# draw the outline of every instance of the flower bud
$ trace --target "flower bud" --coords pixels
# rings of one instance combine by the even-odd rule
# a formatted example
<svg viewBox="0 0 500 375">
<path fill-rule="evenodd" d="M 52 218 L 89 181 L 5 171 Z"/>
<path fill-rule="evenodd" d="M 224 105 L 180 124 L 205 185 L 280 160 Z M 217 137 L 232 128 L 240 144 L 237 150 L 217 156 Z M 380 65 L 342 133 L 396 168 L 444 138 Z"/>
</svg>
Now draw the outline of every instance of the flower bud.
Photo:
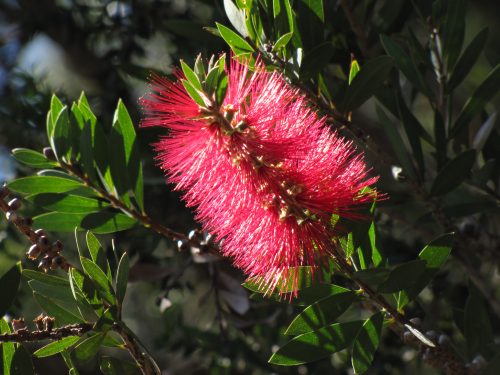
<svg viewBox="0 0 500 375">
<path fill-rule="evenodd" d="M 38 268 L 42 269 L 45 273 L 46 272 L 50 269 L 51 263 L 51 259 L 47 257 L 44 257 L 40 262 L 38 266 Z"/>
<path fill-rule="evenodd" d="M 46 236 L 46 232 L 42 229 L 38 229 L 33 232 L 39 237 L 44 236 Z"/>
<path fill-rule="evenodd" d="M 37 244 L 33 244 L 29 249 L 27 253 L 27 257 L 32 260 L 36 260 L 39 256 L 41 254 L 41 250 L 39 246 Z"/>
<path fill-rule="evenodd" d="M 9 211 L 11 210 L 7 211 L 5 215 L 7 220 L 10 222 L 16 222 L 18 220 L 18 216 L 16 212 L 14 211 Z"/>
<path fill-rule="evenodd" d="M 46 147 L 44 148 L 43 149 L 43 154 L 47 159 L 51 160 L 55 160 L 56 158 L 54 153 L 51 147 Z"/>
<path fill-rule="evenodd" d="M 21 206 L 21 200 L 19 198 L 15 198 L 11 200 L 8 203 L 9 208 L 14 211 L 20 208 Z"/>
<path fill-rule="evenodd" d="M 51 267 L 49 267 L 53 270 L 57 269 L 57 268 L 61 267 L 65 260 L 64 259 L 62 256 L 54 256 L 56 257 L 52 258 Z"/>
</svg>

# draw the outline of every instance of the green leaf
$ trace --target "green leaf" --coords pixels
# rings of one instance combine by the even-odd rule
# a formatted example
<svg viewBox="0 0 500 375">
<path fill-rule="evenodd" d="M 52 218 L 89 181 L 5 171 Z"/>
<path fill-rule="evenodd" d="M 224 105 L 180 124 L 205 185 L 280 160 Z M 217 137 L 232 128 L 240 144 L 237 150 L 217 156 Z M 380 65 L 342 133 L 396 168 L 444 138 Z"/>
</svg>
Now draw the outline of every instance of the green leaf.
<svg viewBox="0 0 500 375">
<path fill-rule="evenodd" d="M 388 269 L 379 267 L 377 268 L 371 268 L 362 270 L 355 272 L 354 277 L 366 283 L 373 287 L 376 287 L 386 281 L 391 271 Z"/>
<path fill-rule="evenodd" d="M 38 281 L 45 284 L 51 285 L 57 287 L 65 287 L 69 286 L 69 282 L 65 279 L 61 277 L 57 276 L 51 275 L 33 270 L 25 269 L 21 272 L 23 276 L 29 279 Z"/>
<path fill-rule="evenodd" d="M 239 54 L 253 52 L 253 49 L 251 45 L 236 33 L 222 24 L 216 22 L 216 26 L 222 37 L 231 48 L 236 55 L 241 55 Z"/>
<path fill-rule="evenodd" d="M 357 295 L 352 291 L 341 291 L 341 292 L 333 294 L 318 301 L 309 306 L 295 318 L 286 330 L 285 334 L 290 335 L 297 335 L 316 330 L 329 324 L 335 321 L 350 305 L 358 300 Z"/>
<path fill-rule="evenodd" d="M 86 236 L 86 241 L 91 257 L 92 261 L 105 273 L 110 283 L 112 280 L 111 270 L 104 250 L 101 244 L 95 235 L 91 231 L 87 231 Z"/>
<path fill-rule="evenodd" d="M 113 305 L 115 304 L 116 300 L 110 283 L 105 273 L 94 263 L 90 260 L 84 257 L 80 257 L 81 263 L 83 268 L 85 272 L 90 278 L 94 283 L 100 296 L 108 302 Z"/>
<path fill-rule="evenodd" d="M 493 99 L 498 92 L 498 88 L 500 85 L 500 64 L 498 64 L 489 74 L 486 78 L 474 92 L 468 100 L 458 116 L 452 129 L 449 137 L 452 138 L 456 136 L 467 128 L 472 119 L 482 111 L 487 103 L 492 99 Z"/>
<path fill-rule="evenodd" d="M 4 316 L 4 315 L 10 307 L 15 299 L 19 288 L 21 275 L 20 271 L 22 263 L 18 262 L 7 271 L 0 277 L 0 290 L 2 294 L 0 301 L 0 317 Z"/>
<path fill-rule="evenodd" d="M 66 161 L 70 161 L 68 156 L 71 152 L 71 147 L 69 143 L 69 130 L 70 126 L 69 121 L 68 110 L 67 106 L 64 106 L 58 115 L 55 121 L 52 133 L 52 137 L 51 142 L 53 150 L 58 160 L 64 159 Z"/>
<path fill-rule="evenodd" d="M 16 350 L 12 359 L 10 370 L 10 375 L 35 375 L 34 369 L 30 353 L 28 351 L 23 345 L 19 345 Z"/>
<path fill-rule="evenodd" d="M 123 214 L 114 212 L 76 213 L 69 213 L 51 212 L 34 217 L 34 226 L 43 228 L 49 231 L 66 232 L 72 232 L 76 227 L 80 230 L 91 230 L 97 234 L 113 233 L 124 230 L 129 229 L 135 225 L 136 221 L 132 218 Z"/>
<path fill-rule="evenodd" d="M 411 158 L 409 154 L 395 124 L 391 121 L 383 109 L 376 105 L 376 111 L 383 129 L 400 163 L 403 168 L 404 173 L 413 179 L 417 179 L 415 168 Z"/>
<path fill-rule="evenodd" d="M 239 33 L 247 38 L 248 34 L 245 24 L 245 11 L 241 10 L 234 4 L 232 0 L 224 0 L 223 3 L 225 12 L 228 18 L 232 25 Z"/>
<path fill-rule="evenodd" d="M 114 151 L 117 157 L 125 161 L 126 176 L 125 180 L 126 184 L 126 190 L 130 189 L 134 193 L 134 197 L 140 209 L 143 210 L 143 176 L 138 143 L 135 130 L 129 114 L 125 106 L 121 100 L 119 100 L 114 116 L 113 124 L 113 128 L 119 136 L 118 142 L 123 143 L 123 153 L 118 154 L 116 148 Z M 199 89 L 201 90 L 201 85 L 198 80 Z M 193 71 L 194 78 L 197 78 Z M 114 148 L 117 147 L 115 143 Z"/>
<path fill-rule="evenodd" d="M 450 93 L 463 81 L 482 52 L 486 42 L 488 34 L 488 28 L 484 28 L 483 30 L 478 33 L 466 48 L 458 60 L 455 66 L 452 71 L 451 76 L 447 85 L 447 92 Z"/>
<path fill-rule="evenodd" d="M 10 190 L 20 193 L 25 194 L 54 193 L 63 193 L 83 186 L 80 182 L 69 179 L 51 176 L 31 176 L 17 179 L 12 181 L 7 184 Z"/>
<path fill-rule="evenodd" d="M 414 62 L 406 51 L 398 44 L 387 36 L 382 34 L 380 37 L 383 46 L 387 54 L 393 58 L 397 67 L 408 79 L 413 85 L 429 98 L 433 98 L 433 94 L 427 86 L 422 75 L 418 70 Z"/>
<path fill-rule="evenodd" d="M 60 285 L 56 285 L 45 283 L 35 280 L 29 280 L 28 284 L 34 293 L 35 292 L 44 296 L 47 296 L 56 301 L 66 303 L 69 305 L 67 307 L 70 311 L 70 305 L 75 305 L 75 301 L 70 288 L 69 284 L 64 286 Z"/>
<path fill-rule="evenodd" d="M 191 84 L 192 86 L 198 90 L 202 91 L 202 86 L 200 81 L 196 73 L 182 60 L 180 61 L 182 70 L 186 78 Z"/>
<path fill-rule="evenodd" d="M 446 15 L 446 19 L 444 24 L 443 41 L 443 54 L 447 61 L 447 66 L 449 70 L 454 66 L 457 59 L 460 54 L 462 48 L 465 31 L 465 13 L 466 5 L 464 0 L 454 0 L 452 1 L 448 1 L 448 7 Z"/>
<path fill-rule="evenodd" d="M 324 24 L 325 19 L 324 14 L 323 0 L 300 0 L 292 2 L 296 11 L 295 13 L 297 17 L 296 23 L 298 27 L 293 29 L 295 32 L 294 37 L 301 39 L 305 51 L 308 52 L 315 46 L 323 41 L 325 29 Z M 301 47 L 297 45 L 294 47 Z"/>
<path fill-rule="evenodd" d="M 353 80 L 359 72 L 360 71 L 360 67 L 357 60 L 353 59 L 351 62 L 349 73 L 348 82 L 348 83 L 350 86 Z"/>
<path fill-rule="evenodd" d="M 34 292 L 33 295 L 36 301 L 45 312 L 50 316 L 55 317 L 57 325 L 62 325 L 79 323 L 84 322 L 82 318 L 70 312 L 55 302 L 50 298 L 42 295 L 38 293 Z"/>
<path fill-rule="evenodd" d="M 4 342 L 0 344 L 0 347 L 2 354 L 3 375 L 9 375 L 12 361 L 15 351 L 15 347 L 13 342 Z M 0 318 L 0 333 L 11 333 L 10 328 L 8 322 L 4 318 Z"/>
<path fill-rule="evenodd" d="M 380 337 L 384 321 L 382 312 L 378 312 L 364 322 L 362 327 L 357 335 L 353 345 L 352 356 L 352 364 L 355 374 L 360 374 L 366 372 L 369 368 L 373 360 L 375 352 L 378 348 L 380 341 Z"/>
<path fill-rule="evenodd" d="M 100 362 L 100 369 L 104 375 L 137 375 L 140 371 L 134 363 L 110 357 L 101 357 Z"/>
<path fill-rule="evenodd" d="M 325 42 L 317 45 L 304 55 L 300 68 L 300 78 L 303 80 L 314 77 L 316 75 L 329 63 L 332 58 L 334 54 L 334 48 L 332 42 Z"/>
<path fill-rule="evenodd" d="M 89 360 L 96 355 L 99 350 L 105 335 L 104 333 L 97 333 L 87 338 L 83 341 L 78 344 L 73 350 L 72 355 L 79 363 L 83 363 Z"/>
<path fill-rule="evenodd" d="M 60 354 L 69 370 L 68 373 L 70 375 L 79 375 L 78 369 L 77 369 L 75 364 L 68 350 L 62 350 Z"/>
<path fill-rule="evenodd" d="M 442 195 L 452 190 L 469 177 L 472 168 L 476 158 L 476 150 L 467 150 L 459 155 L 455 158 L 447 163 L 439 173 L 432 184 L 431 191 L 431 195 Z"/>
<path fill-rule="evenodd" d="M 46 158 L 43 154 L 33 150 L 24 148 L 16 148 L 12 150 L 13 157 L 19 162 L 28 166 L 36 168 L 51 168 L 57 166 L 57 162 L 52 161 Z"/>
<path fill-rule="evenodd" d="M 69 272 L 69 279 L 72 293 L 75 299 L 79 299 L 80 292 L 84 297 L 86 301 L 95 311 L 99 313 L 103 310 L 102 306 L 102 302 L 98 294 L 95 286 L 88 276 L 85 275 L 80 271 L 72 267 Z"/>
<path fill-rule="evenodd" d="M 377 289 L 378 293 L 392 293 L 412 287 L 417 279 L 424 273 L 426 262 L 420 259 L 404 263 L 398 265 L 391 270 L 386 280 L 381 283 Z"/>
<path fill-rule="evenodd" d="M 351 111 L 357 108 L 372 96 L 376 90 L 380 88 L 388 77 L 389 73 L 393 66 L 393 59 L 387 56 L 379 56 L 367 62 L 351 81 L 347 89 L 341 106 L 344 111 Z"/>
<path fill-rule="evenodd" d="M 116 280 L 116 293 L 117 299 L 120 304 L 123 302 L 125 295 L 127 287 L 129 271 L 129 258 L 126 252 L 124 252 L 119 262 L 117 271 Z"/>
<path fill-rule="evenodd" d="M 66 213 L 92 213 L 109 207 L 108 203 L 104 201 L 76 195 L 57 194 L 59 193 L 44 193 L 28 196 L 27 200 L 33 203 L 37 207 L 50 211 Z"/>
<path fill-rule="evenodd" d="M 189 81 L 183 79 L 181 82 L 191 98 L 199 105 L 203 107 L 207 106 L 206 105 L 204 101 L 200 91 L 195 88 L 194 87 Z"/>
<path fill-rule="evenodd" d="M 76 343 L 80 338 L 79 336 L 68 336 L 59 340 L 52 342 L 45 346 L 35 351 L 33 355 L 39 358 L 51 356 L 55 354 L 59 353 Z"/>
<path fill-rule="evenodd" d="M 399 293 L 398 302 L 398 309 L 403 308 L 406 304 L 417 296 L 433 278 L 445 262 L 451 252 L 454 234 L 452 233 L 447 233 L 430 242 L 419 254 L 418 258 L 426 262 L 425 270 L 415 282 L 412 286 Z"/>
<path fill-rule="evenodd" d="M 492 327 L 486 304 L 481 294 L 473 284 L 469 282 L 469 296 L 466 302 L 464 316 L 464 330 L 468 352 L 470 357 L 472 357 L 480 353 L 484 355 L 485 351 L 487 352 L 488 346 L 493 343 L 494 340 Z"/>
<path fill-rule="evenodd" d="M 277 51 L 281 49 L 281 48 L 285 48 L 286 46 L 292 38 L 293 36 L 293 32 L 289 32 L 287 33 L 282 35 L 276 42 L 273 46 L 273 50 Z"/>
<path fill-rule="evenodd" d="M 277 365 L 290 366 L 306 363 L 318 360 L 349 347 L 353 342 L 357 333 L 362 325 L 363 321 L 351 321 L 353 322 L 336 323 L 313 332 L 306 333 L 298 336 L 287 343 L 271 356 L 269 363 Z"/>
<path fill-rule="evenodd" d="M 51 140 L 53 135 L 54 126 L 56 122 L 57 117 L 64 107 L 62 103 L 59 99 L 54 93 L 51 98 L 50 109 L 47 116 L 47 137 L 50 141 Z"/>
</svg>

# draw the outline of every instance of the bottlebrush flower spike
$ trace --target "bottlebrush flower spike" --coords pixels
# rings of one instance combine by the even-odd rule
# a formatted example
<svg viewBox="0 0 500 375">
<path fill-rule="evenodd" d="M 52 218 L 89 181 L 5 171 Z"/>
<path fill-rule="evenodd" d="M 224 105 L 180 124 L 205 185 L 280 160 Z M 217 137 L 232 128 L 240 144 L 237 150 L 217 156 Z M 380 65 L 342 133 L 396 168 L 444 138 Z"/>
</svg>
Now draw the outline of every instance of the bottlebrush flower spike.
<svg viewBox="0 0 500 375">
<path fill-rule="evenodd" d="M 283 293 L 298 283 L 298 272 L 294 272 L 295 267 L 310 266 L 315 270 L 332 257 L 332 243 L 333 229 L 330 222 L 331 214 L 352 217 L 356 207 L 375 198 L 375 189 L 364 189 L 375 183 L 376 179 L 368 177 L 365 164 L 350 142 L 345 140 L 326 126 L 326 120 L 314 111 L 305 96 L 286 82 L 281 74 L 266 72 L 263 64 L 257 61 L 252 72 L 246 64 L 233 60 L 226 72 L 228 80 L 227 90 L 221 104 L 205 96 L 206 106 L 200 106 L 190 97 L 181 80 L 175 82 L 155 76 L 151 83 L 152 92 L 141 100 L 146 114 L 142 126 L 162 126 L 171 131 L 155 145 L 160 164 L 177 190 L 182 190 L 188 206 L 196 206 L 197 218 L 205 229 L 222 241 L 221 248 L 224 255 L 232 257 L 236 266 L 241 268 L 250 278 L 258 278 L 269 293 L 277 288 Z"/>
</svg>

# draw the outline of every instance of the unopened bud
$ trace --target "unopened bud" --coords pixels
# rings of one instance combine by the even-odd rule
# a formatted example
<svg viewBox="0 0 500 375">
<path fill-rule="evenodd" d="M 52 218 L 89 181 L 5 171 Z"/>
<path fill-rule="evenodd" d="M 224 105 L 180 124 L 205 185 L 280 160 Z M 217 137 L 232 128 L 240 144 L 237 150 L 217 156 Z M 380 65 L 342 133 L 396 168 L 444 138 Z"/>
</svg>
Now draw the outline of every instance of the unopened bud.
<svg viewBox="0 0 500 375">
<path fill-rule="evenodd" d="M 439 335 L 438 342 L 439 345 L 444 346 L 449 344 L 450 340 L 448 336 L 444 334 L 440 334 L 442 335 Z"/>
<path fill-rule="evenodd" d="M 51 267 L 52 270 L 54 270 L 60 267 L 61 267 L 65 260 L 64 259 L 62 256 L 54 256 L 56 257 L 52 258 Z"/>
<path fill-rule="evenodd" d="M 53 245 L 57 250 L 58 252 L 62 251 L 63 247 L 63 245 L 61 241 L 60 240 L 56 240 Z"/>
<path fill-rule="evenodd" d="M 47 272 L 49 269 L 51 265 L 51 259 L 47 257 L 44 257 L 40 262 L 38 266 L 38 268 L 42 269 L 45 272 Z"/>
<path fill-rule="evenodd" d="M 45 236 L 40 236 L 37 241 L 38 245 L 43 249 L 41 250 L 46 250 L 47 246 L 49 245 L 49 241 L 47 237 Z"/>
<path fill-rule="evenodd" d="M 437 339 L 437 335 L 436 331 L 430 330 L 432 331 L 427 331 L 425 334 L 425 336 L 431 340 L 433 340 Z"/>
<path fill-rule="evenodd" d="M 178 250 L 181 251 L 187 250 L 189 248 L 188 241 L 184 239 L 180 240 L 178 240 L 177 243 Z"/>
<path fill-rule="evenodd" d="M 22 219 L 22 223 L 26 226 L 31 227 L 33 223 L 33 219 L 30 217 L 26 217 Z"/>
<path fill-rule="evenodd" d="M 15 211 L 21 207 L 21 200 L 18 198 L 14 198 L 8 202 L 8 205 L 10 209 Z"/>
<path fill-rule="evenodd" d="M 40 248 L 37 244 L 33 244 L 29 249 L 27 253 L 27 257 L 32 260 L 34 260 L 38 258 L 41 253 L 41 249 Z"/>
<path fill-rule="evenodd" d="M 47 147 L 43 148 L 43 154 L 47 159 L 52 160 L 56 160 L 55 155 L 51 147 Z"/>
<path fill-rule="evenodd" d="M 18 216 L 16 212 L 14 211 L 9 211 L 11 210 L 7 211 L 5 215 L 7 220 L 10 222 L 16 222 L 18 220 Z"/>
<path fill-rule="evenodd" d="M 33 232 L 39 237 L 46 236 L 46 232 L 42 229 L 38 229 Z"/>
</svg>

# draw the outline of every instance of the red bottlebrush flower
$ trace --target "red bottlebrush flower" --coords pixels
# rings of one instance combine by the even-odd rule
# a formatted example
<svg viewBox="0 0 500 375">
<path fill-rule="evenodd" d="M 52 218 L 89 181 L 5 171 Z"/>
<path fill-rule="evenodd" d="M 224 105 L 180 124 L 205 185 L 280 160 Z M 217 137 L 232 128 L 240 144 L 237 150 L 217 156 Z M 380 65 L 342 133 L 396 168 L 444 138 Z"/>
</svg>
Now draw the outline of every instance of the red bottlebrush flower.
<svg viewBox="0 0 500 375">
<path fill-rule="evenodd" d="M 254 72 L 245 64 L 233 60 L 227 72 L 228 84 L 226 93 L 220 107 L 213 102 L 202 108 L 191 98 L 180 81 L 174 82 L 156 76 L 151 82 L 152 92 L 141 100 L 146 116 L 142 126 L 163 126 L 171 131 L 155 145 L 160 164 L 177 190 L 182 190 L 188 206 L 196 206 L 197 218 L 206 230 L 214 234 L 221 243 L 222 254 L 233 258 L 235 265 L 243 270 L 250 278 L 258 277 L 269 292 L 279 287 L 282 293 L 291 282 L 296 285 L 298 273 L 291 269 L 301 266 L 321 267 L 332 255 L 332 230 L 330 222 L 331 215 L 353 216 L 353 209 L 374 197 L 375 191 L 364 192 L 377 179 L 368 177 L 366 167 L 360 155 L 355 153 L 353 145 L 328 128 L 325 118 L 318 116 L 304 95 L 289 85 L 279 73 L 265 71 L 263 64 L 257 61 Z"/>
</svg>

